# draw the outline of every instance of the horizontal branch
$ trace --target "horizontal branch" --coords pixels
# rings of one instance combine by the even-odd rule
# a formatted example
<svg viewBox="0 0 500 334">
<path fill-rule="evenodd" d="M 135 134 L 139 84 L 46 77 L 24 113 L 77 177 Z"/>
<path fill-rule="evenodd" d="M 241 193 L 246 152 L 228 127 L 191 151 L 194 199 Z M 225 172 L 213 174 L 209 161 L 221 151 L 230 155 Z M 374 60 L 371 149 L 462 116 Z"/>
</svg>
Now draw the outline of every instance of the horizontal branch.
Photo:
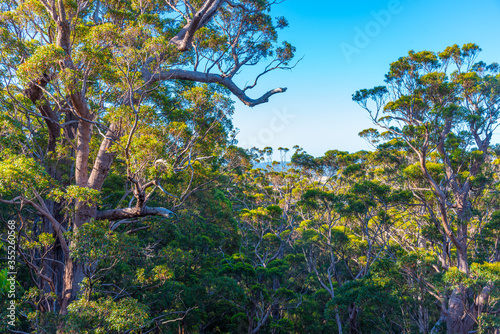
<svg viewBox="0 0 500 334">
<path fill-rule="evenodd" d="M 56 219 L 52 215 L 39 194 L 35 189 L 32 189 L 40 204 L 38 204 L 32 201 L 21 196 L 19 196 L 11 200 L 5 200 L 0 198 L 0 203 L 15 205 L 19 205 L 22 207 L 24 203 L 31 205 L 40 215 L 45 217 L 51 224 L 58 237 L 60 240 L 61 246 L 65 255 L 69 256 L 70 251 L 66 240 L 63 235 L 66 231 Z"/>
<path fill-rule="evenodd" d="M 160 207 L 149 207 L 145 206 L 141 209 L 135 208 L 128 208 L 108 210 L 97 212 L 96 220 L 105 220 L 112 221 L 130 218 L 133 218 L 149 216 L 161 216 L 166 218 L 170 218 L 174 213 L 170 210 Z"/>
<path fill-rule="evenodd" d="M 257 99 L 253 99 L 247 96 L 244 91 L 240 88 L 230 79 L 217 74 L 208 73 L 177 69 L 174 69 L 166 71 L 153 75 L 150 82 L 169 80 L 185 80 L 206 83 L 216 83 L 225 87 L 230 91 L 247 106 L 253 107 L 260 104 L 268 102 L 269 98 L 270 97 L 275 94 L 285 92 L 288 88 L 276 88 L 267 92 Z"/>
</svg>

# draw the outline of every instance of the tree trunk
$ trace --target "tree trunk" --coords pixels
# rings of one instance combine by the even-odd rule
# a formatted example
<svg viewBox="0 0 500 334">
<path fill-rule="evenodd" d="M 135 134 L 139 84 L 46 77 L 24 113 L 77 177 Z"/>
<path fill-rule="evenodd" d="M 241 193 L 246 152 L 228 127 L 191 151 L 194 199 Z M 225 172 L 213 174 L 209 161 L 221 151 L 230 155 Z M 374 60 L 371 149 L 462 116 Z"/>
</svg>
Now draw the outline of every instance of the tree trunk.
<svg viewBox="0 0 500 334">
<path fill-rule="evenodd" d="M 466 308 L 465 302 L 469 297 L 469 290 L 463 286 L 455 288 L 450 297 L 448 304 L 447 329 L 449 334 L 467 334 L 474 324 L 474 320 Z M 469 268 L 467 252 L 468 222 L 470 218 L 470 204 L 467 199 L 468 191 L 460 190 L 462 191 L 454 193 L 457 205 L 457 222 L 460 226 L 457 226 L 457 241 L 454 243 L 457 249 L 457 267 L 464 274 L 469 275 Z"/>
<path fill-rule="evenodd" d="M 466 194 L 460 193 L 455 195 L 456 200 L 457 204 L 457 221 L 459 225 L 457 228 L 457 240 L 460 245 L 456 245 L 457 247 L 457 265 L 459 270 L 465 274 L 469 274 L 469 266 L 468 262 L 467 249 L 468 227 L 471 216 L 470 211 L 470 204 L 467 198 L 468 190 Z"/>
<path fill-rule="evenodd" d="M 465 288 L 461 287 L 457 287 L 452 293 L 449 300 L 448 306 L 447 329 L 448 334 L 460 334 L 467 333 L 467 331 L 464 332 L 462 325 L 462 321 L 461 319 L 463 314 L 465 310 L 462 298 L 466 297 L 462 295 L 465 293 Z"/>
<path fill-rule="evenodd" d="M 254 315 L 255 311 L 254 313 L 253 311 L 249 313 L 251 314 L 247 314 L 248 320 L 248 329 L 247 333 L 250 334 L 252 334 L 254 325 Z"/>
<path fill-rule="evenodd" d="M 342 329 L 342 325 L 338 310 L 335 310 L 335 316 L 338 329 L 339 334 L 342 334 L 343 330 Z"/>
<path fill-rule="evenodd" d="M 420 333 L 425 334 L 429 333 L 429 316 L 427 307 L 424 306 L 422 300 L 423 298 L 420 294 L 418 297 L 419 307 L 418 305 L 417 323 L 419 330 Z"/>
<path fill-rule="evenodd" d="M 84 275 L 83 266 L 79 264 L 70 257 L 65 262 L 63 285 L 63 291 L 61 305 L 60 314 L 67 315 L 67 308 L 69 304 L 76 296 L 79 291 L 79 283 L 83 282 Z"/>
<path fill-rule="evenodd" d="M 92 133 L 92 124 L 86 121 L 80 120 L 78 125 L 77 142 L 76 162 L 75 169 L 76 167 L 75 176 L 76 185 L 80 187 L 86 187 L 88 182 L 88 162 L 90 150 L 90 144 Z"/>
<path fill-rule="evenodd" d="M 350 334 L 355 334 L 362 333 L 359 331 L 358 324 L 358 310 L 355 304 L 353 303 L 351 304 L 350 304 L 348 309 L 349 315 L 349 322 Z"/>
</svg>

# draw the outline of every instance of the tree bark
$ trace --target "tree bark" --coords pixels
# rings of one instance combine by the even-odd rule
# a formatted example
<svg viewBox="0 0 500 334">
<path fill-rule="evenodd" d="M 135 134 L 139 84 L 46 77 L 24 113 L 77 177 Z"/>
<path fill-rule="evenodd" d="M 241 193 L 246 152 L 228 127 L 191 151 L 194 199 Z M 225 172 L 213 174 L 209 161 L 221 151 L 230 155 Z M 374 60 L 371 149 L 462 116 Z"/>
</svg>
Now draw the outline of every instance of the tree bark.
<svg viewBox="0 0 500 334">
<path fill-rule="evenodd" d="M 114 142 L 116 142 L 120 137 L 122 133 L 122 130 L 119 124 L 113 121 L 109 127 L 101 144 L 91 173 L 88 182 L 89 187 L 100 191 L 105 180 L 108 175 L 116 154 L 116 153 L 109 151 Z"/>
<path fill-rule="evenodd" d="M 141 208 L 134 207 L 134 208 L 115 209 L 98 212 L 93 216 L 98 220 L 107 220 L 112 221 L 130 218 L 150 216 L 161 216 L 169 218 L 175 213 L 167 209 L 160 207 L 149 207 L 145 206 Z"/>
<path fill-rule="evenodd" d="M 84 273 L 83 266 L 75 261 L 70 257 L 68 257 L 65 262 L 64 274 L 63 283 L 63 289 L 61 299 L 61 307 L 59 313 L 63 315 L 67 314 L 67 308 L 70 302 L 75 299 L 79 291 L 79 286 L 78 284 L 82 282 L 85 276 Z"/>
<path fill-rule="evenodd" d="M 349 315 L 349 326 L 350 334 L 359 334 L 360 332 L 358 326 L 358 310 L 355 304 L 353 303 L 351 304 L 350 304 L 348 309 Z"/>
</svg>

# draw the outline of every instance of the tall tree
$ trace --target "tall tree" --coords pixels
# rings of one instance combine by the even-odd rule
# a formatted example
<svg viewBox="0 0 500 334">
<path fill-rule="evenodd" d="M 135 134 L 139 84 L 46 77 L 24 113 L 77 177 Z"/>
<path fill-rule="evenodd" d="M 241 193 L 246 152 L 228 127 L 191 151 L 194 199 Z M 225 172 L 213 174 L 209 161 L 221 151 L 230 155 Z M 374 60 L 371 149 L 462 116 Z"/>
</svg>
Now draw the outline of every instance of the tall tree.
<svg viewBox="0 0 500 334">
<path fill-rule="evenodd" d="M 443 261 L 441 267 L 455 287 L 443 305 L 440 323 L 447 322 L 448 333 L 468 333 L 482 316 L 486 316 L 492 311 L 489 299 L 493 291 L 498 273 L 498 260 L 490 253 L 487 261 L 477 258 L 471 248 L 476 231 L 482 228 L 480 220 L 476 219 L 481 208 L 476 199 L 485 195 L 488 183 L 491 179 L 489 169 L 492 153 L 491 138 L 500 118 L 500 79 L 498 65 L 475 61 L 481 49 L 476 44 L 466 44 L 462 47 L 455 45 L 438 54 L 428 51 L 418 52 L 410 51 L 408 55 L 391 64 L 386 80 L 387 85 L 358 91 L 352 98 L 368 111 L 374 123 L 385 130 L 386 138 L 399 141 L 402 148 L 416 164 L 407 168 L 409 174 L 419 174 L 426 186 L 412 188 L 430 216 L 438 220 L 439 232 L 456 252 L 449 262 Z M 378 133 L 374 130 L 364 134 L 377 137 Z M 428 202 L 431 195 L 436 205 Z"/>
<path fill-rule="evenodd" d="M 83 225 L 92 221 L 111 221 L 110 230 L 133 219 L 149 216 L 171 217 L 174 209 L 202 186 L 193 183 L 194 166 L 206 160 L 215 159 L 222 153 L 201 148 L 199 144 L 208 138 L 225 140 L 224 119 L 232 109 L 226 95 L 229 91 L 249 107 L 267 102 L 270 96 L 283 92 L 287 88 L 275 88 L 255 99 L 247 95 L 264 73 L 289 67 L 295 48 L 288 43 L 277 46 L 277 30 L 287 25 L 285 18 L 272 19 L 268 13 L 273 2 L 248 0 L 164 1 L 34 1 L 1 1 L 0 58 L 2 116 L 18 134 L 7 149 L 3 145 L 1 176 L 3 181 L 0 202 L 20 208 L 30 207 L 42 219 L 40 228 L 32 231 L 56 236 L 40 246 L 44 260 L 27 261 L 41 289 L 54 294 L 39 308 L 65 314 L 78 292 L 81 283 L 91 267 L 71 256 L 72 242 L 66 233 L 71 230 L 76 236 Z M 121 201 L 113 204 L 102 200 L 103 185 L 120 168 L 125 178 L 114 178 L 126 190 Z M 264 71 L 249 85 L 240 88 L 233 79 L 246 67 L 255 65 L 269 58 Z M 172 174 L 182 172 L 191 176 L 184 189 L 168 192 L 165 186 Z M 169 207 L 147 205 L 158 190 L 178 200 Z"/>
</svg>

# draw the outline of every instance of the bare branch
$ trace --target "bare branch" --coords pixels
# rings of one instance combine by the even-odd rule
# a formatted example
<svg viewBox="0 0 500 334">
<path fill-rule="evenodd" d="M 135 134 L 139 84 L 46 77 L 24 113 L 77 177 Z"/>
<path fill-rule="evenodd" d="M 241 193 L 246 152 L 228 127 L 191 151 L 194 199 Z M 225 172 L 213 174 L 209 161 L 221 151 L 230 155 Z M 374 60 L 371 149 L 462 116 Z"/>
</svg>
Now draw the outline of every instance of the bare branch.
<svg viewBox="0 0 500 334">
<path fill-rule="evenodd" d="M 171 216 L 176 215 L 172 211 L 165 208 L 159 207 L 149 207 L 145 206 L 139 209 L 135 207 L 134 208 L 128 207 L 130 208 L 116 209 L 108 210 L 97 212 L 96 219 L 99 220 L 107 220 L 112 221 L 125 219 L 129 218 L 133 218 L 149 216 L 161 216 L 166 218 L 170 218 Z"/>
<path fill-rule="evenodd" d="M 177 69 L 172 69 L 153 76 L 151 79 L 153 81 L 174 80 L 176 79 L 193 81 L 205 83 L 217 83 L 227 88 L 246 105 L 252 107 L 267 102 L 272 95 L 279 93 L 285 92 L 288 88 L 276 88 L 267 92 L 257 99 L 253 99 L 247 96 L 244 91 L 235 84 L 231 79 L 220 76 L 222 75 Z"/>
</svg>

